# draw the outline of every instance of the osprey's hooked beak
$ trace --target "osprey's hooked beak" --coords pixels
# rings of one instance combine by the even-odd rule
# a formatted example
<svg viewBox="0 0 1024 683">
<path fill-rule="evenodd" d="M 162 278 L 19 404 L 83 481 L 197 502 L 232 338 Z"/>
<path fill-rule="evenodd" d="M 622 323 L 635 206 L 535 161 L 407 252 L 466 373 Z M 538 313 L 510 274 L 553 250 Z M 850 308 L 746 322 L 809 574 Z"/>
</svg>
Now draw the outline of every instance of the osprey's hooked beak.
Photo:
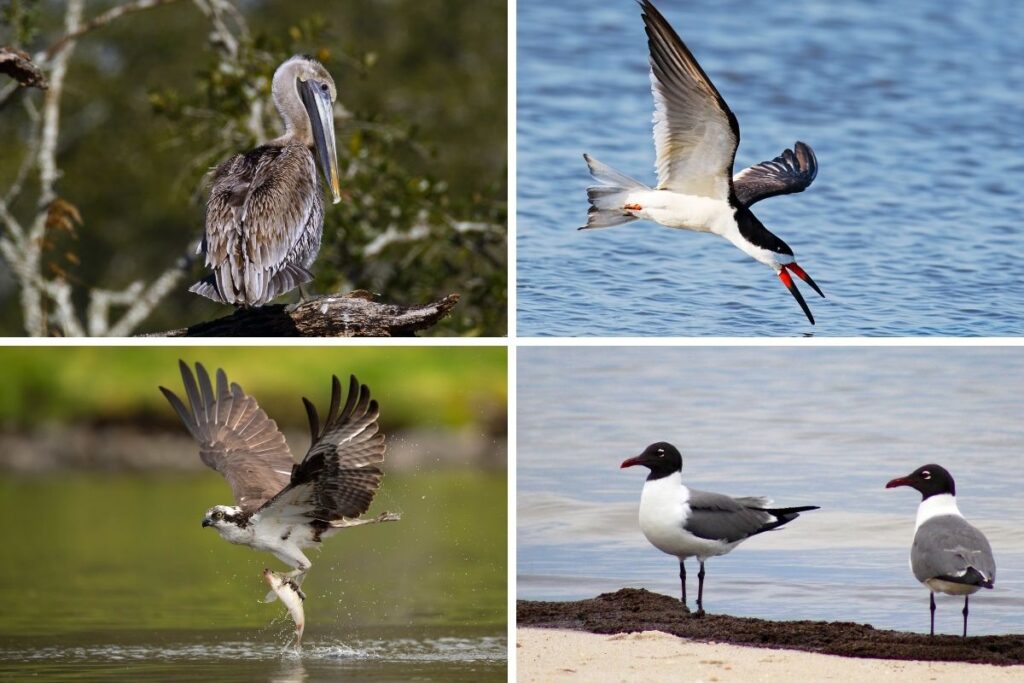
<svg viewBox="0 0 1024 683">
<path fill-rule="evenodd" d="M 202 522 L 202 527 L 205 528 L 213 525 L 212 521 L 207 517 L 205 517 Z"/>
<path fill-rule="evenodd" d="M 330 188 L 334 205 L 339 203 L 341 199 L 334 127 L 333 108 L 330 92 L 327 85 L 314 79 L 298 82 L 298 90 L 310 121 L 316 150 L 325 179 Z"/>
</svg>

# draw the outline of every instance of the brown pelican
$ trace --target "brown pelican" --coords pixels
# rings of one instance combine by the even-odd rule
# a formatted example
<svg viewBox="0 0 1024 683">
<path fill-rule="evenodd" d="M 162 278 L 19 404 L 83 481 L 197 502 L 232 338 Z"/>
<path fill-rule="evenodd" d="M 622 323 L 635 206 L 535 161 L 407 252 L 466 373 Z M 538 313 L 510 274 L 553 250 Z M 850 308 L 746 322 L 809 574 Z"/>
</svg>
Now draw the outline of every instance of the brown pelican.
<svg viewBox="0 0 1024 683">
<path fill-rule="evenodd" d="M 335 203 L 340 202 L 340 193 L 332 105 L 337 95 L 334 81 L 323 65 L 309 57 L 297 55 L 280 64 L 272 80 L 272 97 L 285 125 L 285 134 L 250 151 L 233 156 L 214 169 L 206 214 L 205 233 L 199 249 L 213 273 L 192 286 L 189 290 L 213 300 L 242 307 L 258 307 L 314 278 L 309 270 L 319 251 L 323 228 L 324 210 L 312 148 L 316 153 Z"/>
</svg>

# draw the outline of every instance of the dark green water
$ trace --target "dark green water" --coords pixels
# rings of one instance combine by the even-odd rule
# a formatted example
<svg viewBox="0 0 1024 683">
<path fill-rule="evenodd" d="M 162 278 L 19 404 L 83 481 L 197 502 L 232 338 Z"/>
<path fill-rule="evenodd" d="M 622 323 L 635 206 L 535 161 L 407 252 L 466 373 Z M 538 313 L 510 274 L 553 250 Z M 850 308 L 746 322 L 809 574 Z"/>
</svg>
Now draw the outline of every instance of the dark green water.
<svg viewBox="0 0 1024 683">
<path fill-rule="evenodd" d="M 506 484 L 504 475 L 458 471 L 388 476 L 370 514 L 386 510 L 402 512 L 402 522 L 354 528 L 328 540 L 321 551 L 308 553 L 314 565 L 306 580 L 306 632 L 302 656 L 285 652 L 292 626 L 280 603 L 261 604 L 266 588 L 259 575 L 262 567 L 284 568 L 273 556 L 229 544 L 200 524 L 204 511 L 215 503 L 231 503 L 227 486 L 215 475 L 160 476 L 84 475 L 0 480 L 0 541 L 6 550 L 0 566 L 0 679 L 36 677 L 64 680 L 267 680 L 271 681 L 360 680 L 504 680 L 506 675 Z"/>
</svg>

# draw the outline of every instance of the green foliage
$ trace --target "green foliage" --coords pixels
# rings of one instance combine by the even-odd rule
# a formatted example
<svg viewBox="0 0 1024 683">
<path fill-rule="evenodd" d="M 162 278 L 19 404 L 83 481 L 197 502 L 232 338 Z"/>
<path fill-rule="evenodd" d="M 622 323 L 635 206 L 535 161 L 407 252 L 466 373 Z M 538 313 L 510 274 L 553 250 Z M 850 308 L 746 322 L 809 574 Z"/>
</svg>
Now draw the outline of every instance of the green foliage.
<svg viewBox="0 0 1024 683">
<path fill-rule="evenodd" d="M 0 34 L 0 45 L 19 47 L 30 43 L 39 31 L 40 17 L 40 0 L 7 0 L 0 3 L 0 28 L 4 29 Z"/>
<path fill-rule="evenodd" d="M 283 425 L 303 430 L 307 420 L 299 397 L 307 396 L 320 404 L 329 398 L 329 376 L 354 374 L 369 387 L 382 406 L 382 420 L 388 430 L 409 426 L 445 427 L 477 424 L 486 429 L 504 422 L 506 402 L 506 350 L 498 347 L 313 347 L 307 348 L 285 347 L 136 347 L 128 348 L 96 347 L 48 348 L 10 347 L 0 349 L 0 367 L 4 368 L 4 381 L 0 385 L 0 429 L 33 429 L 50 422 L 76 422 L 95 423 L 126 422 L 157 423 L 178 431 L 180 426 L 156 386 L 180 390 L 177 359 L 202 363 L 210 370 L 223 368 L 231 379 L 256 396 L 262 407 Z"/>
</svg>

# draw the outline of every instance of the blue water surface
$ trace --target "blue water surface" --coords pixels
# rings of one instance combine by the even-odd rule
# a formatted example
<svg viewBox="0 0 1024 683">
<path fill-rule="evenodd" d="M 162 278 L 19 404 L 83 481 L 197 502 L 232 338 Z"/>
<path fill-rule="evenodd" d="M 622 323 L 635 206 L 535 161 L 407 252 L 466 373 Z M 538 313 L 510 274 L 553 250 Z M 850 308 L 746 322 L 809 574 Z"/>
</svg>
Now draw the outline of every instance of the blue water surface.
<svg viewBox="0 0 1024 683">
<path fill-rule="evenodd" d="M 737 169 L 775 156 L 799 139 L 813 145 L 821 167 L 816 182 L 806 193 L 763 201 L 754 208 L 761 221 L 793 247 L 799 261 L 829 296 L 824 300 L 802 287 L 818 323 L 813 327 L 771 272 L 716 236 L 670 230 L 644 221 L 590 233 L 575 231 L 586 219 L 588 176 L 583 151 L 645 182 L 655 183 L 646 40 L 637 4 L 628 0 L 520 0 L 518 7 L 518 332 L 525 336 L 788 336 L 806 334 L 853 336 L 924 335 L 977 336 L 1020 335 L 1024 329 L 1024 274 L 1019 261 L 1024 242 L 1020 211 L 1024 170 L 1024 3 L 969 0 L 957 2 L 861 0 L 857 2 L 664 0 L 657 4 L 690 47 L 739 119 L 743 137 L 736 159 Z"/>
</svg>

